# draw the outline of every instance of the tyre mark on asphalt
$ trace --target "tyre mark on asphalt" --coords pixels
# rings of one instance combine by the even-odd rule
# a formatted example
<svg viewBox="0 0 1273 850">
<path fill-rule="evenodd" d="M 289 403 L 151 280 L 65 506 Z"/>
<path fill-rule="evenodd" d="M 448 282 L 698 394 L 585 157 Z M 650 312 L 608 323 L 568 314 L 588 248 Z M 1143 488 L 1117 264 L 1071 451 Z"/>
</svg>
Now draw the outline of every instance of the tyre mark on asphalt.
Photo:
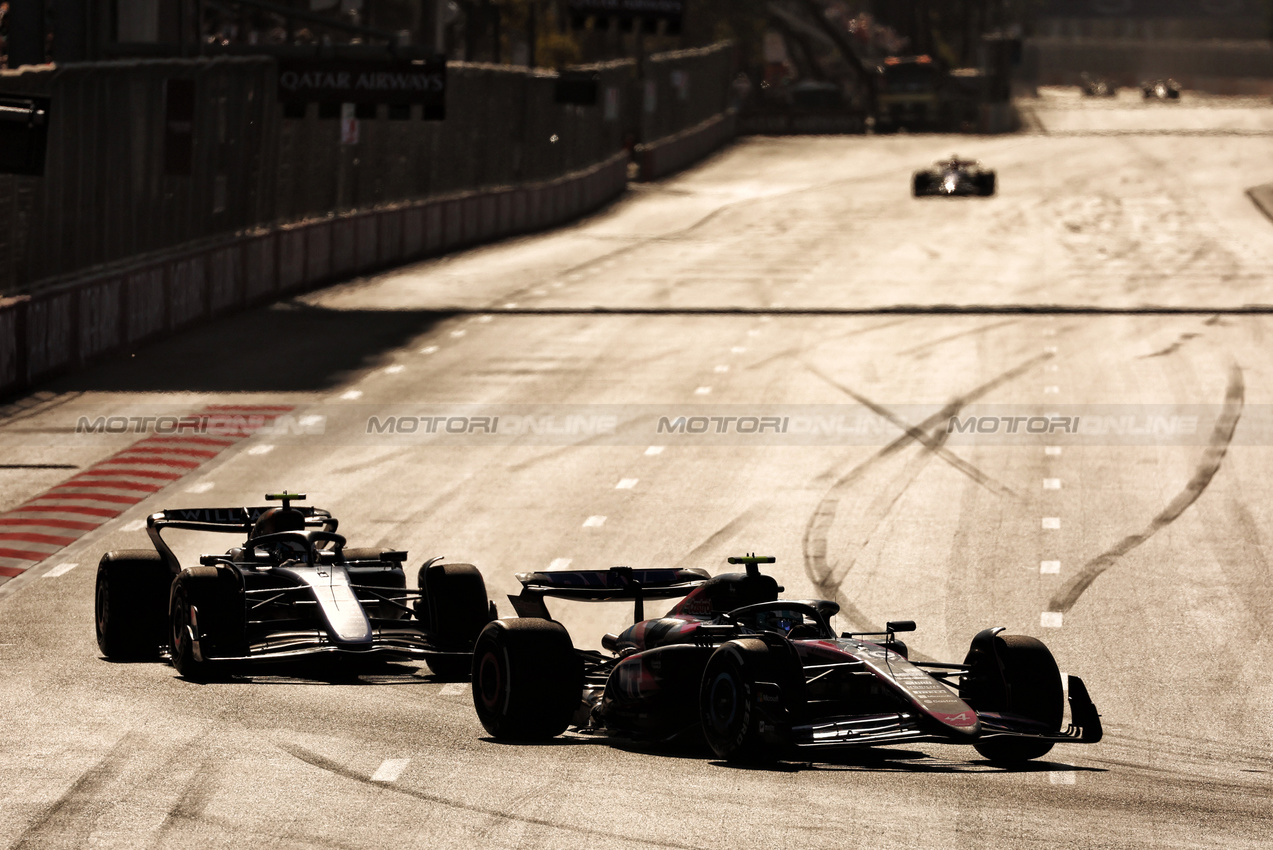
<svg viewBox="0 0 1273 850">
<path fill-rule="evenodd" d="M 772 514 L 772 505 L 767 502 L 760 502 L 751 506 L 711 534 L 676 564 L 677 569 L 693 566 L 701 561 L 718 546 L 735 537 L 742 530 L 751 526 L 754 521 Z"/>
<path fill-rule="evenodd" d="M 122 773 L 136 749 L 138 736 L 129 732 L 99 761 L 75 781 L 68 790 L 19 836 L 11 850 L 52 846 L 85 846 L 99 816 L 111 803 L 105 791 Z"/>
<path fill-rule="evenodd" d="M 888 421 L 937 454 L 957 470 L 998 495 L 1017 497 L 1015 492 L 944 447 L 948 431 L 944 430 L 936 437 L 930 435 L 924 430 L 912 425 L 890 410 L 833 379 L 811 364 L 803 363 L 806 368 L 825 382 L 842 392 Z"/>
<path fill-rule="evenodd" d="M 1087 562 L 1079 572 L 1053 596 L 1048 606 L 1049 611 L 1065 613 L 1069 611 L 1088 587 L 1102 574 L 1117 563 L 1127 554 L 1151 538 L 1159 531 L 1172 523 L 1200 497 L 1221 467 L 1244 407 L 1244 379 L 1241 367 L 1234 363 L 1230 371 L 1223 410 L 1214 427 L 1210 441 L 1192 477 L 1181 492 L 1141 531 L 1126 537 L 1114 546 Z"/>
<path fill-rule="evenodd" d="M 860 609 L 849 600 L 840 587 L 857 560 L 853 558 L 841 568 L 834 568 L 827 558 L 827 538 L 836 515 L 841 493 L 846 492 L 877 464 L 917 441 L 926 449 L 920 459 L 925 461 L 944 445 L 947 435 L 944 424 L 967 405 L 1002 385 L 1015 379 L 1054 357 L 1053 353 L 1044 353 L 1029 359 L 947 403 L 944 407 L 900 436 L 834 482 L 821 499 L 807 523 L 802 543 L 805 572 L 815 588 L 826 598 L 835 600 L 852 623 L 862 630 L 875 628 Z M 908 467 L 902 478 L 903 484 L 895 498 L 889 503 L 888 510 L 923 468 L 921 463 Z M 939 429 L 936 434 L 929 434 L 935 429 Z"/>
<path fill-rule="evenodd" d="M 1176 352 L 1188 341 L 1198 337 L 1199 333 L 1192 332 L 1179 335 L 1177 340 L 1164 348 L 1149 354 L 1142 355 L 1137 359 L 1146 359 L 1163 356 L 1167 356 Z"/>
<path fill-rule="evenodd" d="M 165 838 L 188 823 L 202 821 L 207 807 L 216 791 L 218 770 L 216 761 L 209 760 L 201 763 L 186 783 L 181 796 L 157 829 L 154 844 L 165 844 Z M 185 756 L 197 757 L 193 747 L 188 749 Z M 198 747 L 203 750 L 204 744 L 200 740 Z"/>
<path fill-rule="evenodd" d="M 1016 323 L 1019 319 L 1007 319 L 974 328 L 926 342 L 897 353 L 901 355 L 915 354 L 957 339 L 980 334 Z"/>
<path fill-rule="evenodd" d="M 287 743 L 277 743 L 281 749 L 303 762 L 353 781 L 387 792 L 398 793 L 451 808 L 485 816 L 510 820 L 590 837 L 620 840 L 632 845 L 643 845 L 684 850 L 699 850 L 699 845 L 654 839 L 591 828 L 575 824 L 557 822 L 544 818 L 506 813 L 492 807 L 461 802 L 399 785 L 374 782 L 364 775 L 301 747 Z"/>
</svg>

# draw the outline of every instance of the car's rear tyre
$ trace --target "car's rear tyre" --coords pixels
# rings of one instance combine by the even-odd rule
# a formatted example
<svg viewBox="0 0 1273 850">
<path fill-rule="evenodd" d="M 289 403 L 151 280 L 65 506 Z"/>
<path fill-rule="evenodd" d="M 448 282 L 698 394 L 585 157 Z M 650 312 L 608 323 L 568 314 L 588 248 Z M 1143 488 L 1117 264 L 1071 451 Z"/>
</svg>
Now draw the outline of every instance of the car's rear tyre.
<svg viewBox="0 0 1273 850">
<path fill-rule="evenodd" d="M 929 194 L 932 190 L 932 179 L 927 173 L 921 172 L 916 172 L 913 177 L 913 183 L 912 188 L 913 192 L 913 196 L 917 197 Z"/>
<path fill-rule="evenodd" d="M 995 195 L 997 182 L 995 173 L 991 172 L 981 176 L 978 181 L 980 192 L 983 196 L 991 196 Z"/>
<path fill-rule="evenodd" d="M 779 755 L 763 728 L 764 719 L 759 708 L 759 681 L 779 684 L 784 702 L 791 703 L 800 698 L 791 692 L 803 684 L 803 675 L 798 660 L 786 642 L 771 646 L 759 638 L 745 638 L 731 641 L 719 647 L 707 662 L 700 689 L 700 719 L 705 740 L 715 754 L 731 762 L 760 763 L 771 761 Z"/>
<path fill-rule="evenodd" d="M 583 676 L 582 663 L 565 628 L 558 622 L 532 618 L 495 620 L 484 627 L 476 642 L 472 662 L 472 690 L 475 709 L 484 728 L 495 738 L 503 740 L 540 741 L 551 739 L 566 730 L 581 703 Z"/>
<path fill-rule="evenodd" d="M 168 593 L 172 582 L 172 574 L 158 552 L 147 550 L 118 550 L 105 553 L 99 563 L 96 580 L 95 603 L 95 624 L 97 643 L 104 657 L 114 659 L 156 659 L 166 641 Z"/>
<path fill-rule="evenodd" d="M 182 677 L 195 681 L 206 681 L 213 676 L 213 658 L 235 657 L 243 654 L 245 604 L 238 578 L 232 569 L 225 567 L 201 566 L 184 570 L 173 582 L 169 606 L 169 649 L 172 663 Z M 195 650 L 194 640 L 199 641 L 199 652 Z"/>
<path fill-rule="evenodd" d="M 965 662 L 970 668 L 967 686 L 961 684 L 960 695 L 977 710 L 1009 713 L 1025 717 L 1044 725 L 1051 732 L 1059 732 L 1064 710 L 1064 694 L 1058 666 L 1050 651 L 1042 642 L 1032 637 L 1019 635 L 996 635 L 994 649 L 1002 668 L 1002 677 L 992 666 L 996 660 L 984 653 L 970 652 Z M 1014 763 L 1042 757 L 1053 748 L 1053 742 L 1022 738 L 1004 737 L 986 739 L 973 744 L 978 753 L 995 763 Z"/>
<path fill-rule="evenodd" d="M 419 618 L 430 633 L 434 644 L 440 649 L 451 652 L 470 652 L 479 634 L 491 620 L 491 609 L 483 579 L 477 568 L 469 564 L 434 564 L 420 571 L 418 582 L 423 594 L 417 609 Z M 472 663 L 469 657 L 441 656 L 427 659 L 428 666 L 438 678 L 449 681 L 461 680 L 471 673 Z"/>
</svg>

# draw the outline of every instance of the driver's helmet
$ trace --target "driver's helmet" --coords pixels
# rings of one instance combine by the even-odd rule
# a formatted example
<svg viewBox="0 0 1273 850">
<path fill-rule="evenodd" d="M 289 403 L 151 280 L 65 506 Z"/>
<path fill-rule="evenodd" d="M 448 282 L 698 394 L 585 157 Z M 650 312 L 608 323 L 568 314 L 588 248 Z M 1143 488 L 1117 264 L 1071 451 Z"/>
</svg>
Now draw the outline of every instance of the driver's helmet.
<svg viewBox="0 0 1273 850">
<path fill-rule="evenodd" d="M 248 538 L 253 539 L 266 535 L 289 531 L 303 531 L 305 527 L 305 517 L 303 513 L 293 508 L 270 508 L 262 513 L 255 522 Z"/>
</svg>

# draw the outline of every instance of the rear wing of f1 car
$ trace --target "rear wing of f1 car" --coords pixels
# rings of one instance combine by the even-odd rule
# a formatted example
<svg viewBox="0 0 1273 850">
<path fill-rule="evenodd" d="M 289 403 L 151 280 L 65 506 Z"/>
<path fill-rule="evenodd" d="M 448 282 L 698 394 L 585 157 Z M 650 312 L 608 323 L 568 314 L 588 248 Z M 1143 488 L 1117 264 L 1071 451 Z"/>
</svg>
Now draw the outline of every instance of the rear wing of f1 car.
<svg viewBox="0 0 1273 850">
<path fill-rule="evenodd" d="M 176 529 L 205 532 L 237 534 L 246 539 L 258 518 L 266 511 L 277 505 L 253 507 L 196 508 L 161 511 L 147 516 L 147 533 L 155 547 L 174 573 L 180 572 L 179 562 L 169 546 L 161 537 L 161 532 L 166 529 Z M 287 504 L 290 509 L 298 511 L 304 515 L 306 527 L 334 533 L 339 523 L 328 511 L 310 506 L 299 506 Z"/>
<path fill-rule="evenodd" d="M 618 565 L 607 570 L 568 570 L 520 573 L 515 576 L 522 585 L 521 594 L 509 598 L 518 616 L 551 619 L 543 600 L 548 596 L 579 601 L 634 601 L 634 623 L 644 619 L 644 599 L 681 598 L 708 580 L 710 574 L 700 569 L 663 568 L 639 569 Z"/>
</svg>

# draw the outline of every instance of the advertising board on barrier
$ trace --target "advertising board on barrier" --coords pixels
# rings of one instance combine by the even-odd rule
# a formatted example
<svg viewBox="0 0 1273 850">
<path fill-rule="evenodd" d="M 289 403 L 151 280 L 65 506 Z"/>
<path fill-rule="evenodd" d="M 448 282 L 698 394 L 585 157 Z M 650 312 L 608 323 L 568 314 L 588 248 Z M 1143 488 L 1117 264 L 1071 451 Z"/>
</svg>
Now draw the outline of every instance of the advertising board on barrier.
<svg viewBox="0 0 1273 850">
<path fill-rule="evenodd" d="M 446 67 L 444 59 L 380 61 L 368 60 L 280 59 L 278 78 L 278 98 L 284 104 L 301 104 L 312 102 L 331 104 L 349 103 L 367 105 L 385 104 L 399 107 L 421 104 L 424 120 L 442 120 L 445 116 Z"/>
</svg>

